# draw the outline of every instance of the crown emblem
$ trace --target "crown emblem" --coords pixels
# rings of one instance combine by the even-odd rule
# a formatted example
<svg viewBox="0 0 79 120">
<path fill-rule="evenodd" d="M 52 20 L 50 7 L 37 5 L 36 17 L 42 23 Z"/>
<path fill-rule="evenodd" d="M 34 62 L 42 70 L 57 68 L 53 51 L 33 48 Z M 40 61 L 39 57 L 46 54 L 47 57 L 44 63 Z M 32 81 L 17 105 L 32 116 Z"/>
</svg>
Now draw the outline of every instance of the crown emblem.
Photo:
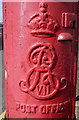
<svg viewBox="0 0 79 120">
<path fill-rule="evenodd" d="M 39 13 L 36 14 L 32 16 L 28 22 L 28 26 L 31 30 L 32 28 L 31 34 L 36 37 L 52 37 L 56 36 L 56 33 L 59 29 L 59 25 L 58 21 L 53 18 L 48 12 L 48 7 L 47 3 L 41 2 L 39 5 L 39 9 L 40 9 Z"/>
</svg>

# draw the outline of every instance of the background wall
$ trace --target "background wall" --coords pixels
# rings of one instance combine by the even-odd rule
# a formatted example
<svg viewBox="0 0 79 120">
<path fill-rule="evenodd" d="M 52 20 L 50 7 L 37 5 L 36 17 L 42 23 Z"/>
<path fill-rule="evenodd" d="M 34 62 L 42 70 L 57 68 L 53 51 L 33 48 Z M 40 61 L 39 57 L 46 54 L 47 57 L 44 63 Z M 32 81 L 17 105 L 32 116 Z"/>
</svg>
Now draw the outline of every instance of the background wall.
<svg viewBox="0 0 79 120">
<path fill-rule="evenodd" d="M 2 22 L 2 3 L 1 5 L 2 1 L 3 0 L 0 0 L 0 22 Z"/>
</svg>

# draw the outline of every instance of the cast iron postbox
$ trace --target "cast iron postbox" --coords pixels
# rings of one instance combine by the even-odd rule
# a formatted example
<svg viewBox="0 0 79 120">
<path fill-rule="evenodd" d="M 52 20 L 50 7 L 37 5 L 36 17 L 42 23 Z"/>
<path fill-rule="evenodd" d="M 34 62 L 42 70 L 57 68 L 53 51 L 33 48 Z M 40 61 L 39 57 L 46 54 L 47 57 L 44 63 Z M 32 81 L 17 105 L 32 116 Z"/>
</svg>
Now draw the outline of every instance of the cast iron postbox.
<svg viewBox="0 0 79 120">
<path fill-rule="evenodd" d="M 9 118 L 75 118 L 75 98 L 76 88 L 77 58 L 77 54 L 78 32 L 78 25 L 77 21 L 78 11 L 78 2 L 39 2 L 16 2 L 10 3 L 12 2 L 7 2 L 3 4 L 4 10 L 4 56 L 5 76 L 5 80 L 6 102 L 6 117 Z"/>
</svg>

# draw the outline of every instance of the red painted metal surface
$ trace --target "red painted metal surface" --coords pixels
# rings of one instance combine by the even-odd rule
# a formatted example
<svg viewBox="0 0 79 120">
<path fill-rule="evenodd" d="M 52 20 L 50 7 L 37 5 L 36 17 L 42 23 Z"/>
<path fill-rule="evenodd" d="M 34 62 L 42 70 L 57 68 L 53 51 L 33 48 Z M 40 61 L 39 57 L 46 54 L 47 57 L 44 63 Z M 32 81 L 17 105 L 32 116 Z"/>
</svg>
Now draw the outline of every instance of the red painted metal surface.
<svg viewBox="0 0 79 120">
<path fill-rule="evenodd" d="M 40 2 L 21 2 L 19 3 L 5 3 L 3 4 L 4 10 L 4 57 L 5 73 L 5 77 L 6 109 L 6 117 L 9 118 L 74 118 L 75 116 L 75 101 L 76 85 L 77 53 L 78 33 L 77 28 L 78 30 L 77 24 L 78 4 L 74 2 L 64 3 L 66 2 L 57 2 L 59 3 L 51 2 L 46 2 L 48 3 Z"/>
</svg>

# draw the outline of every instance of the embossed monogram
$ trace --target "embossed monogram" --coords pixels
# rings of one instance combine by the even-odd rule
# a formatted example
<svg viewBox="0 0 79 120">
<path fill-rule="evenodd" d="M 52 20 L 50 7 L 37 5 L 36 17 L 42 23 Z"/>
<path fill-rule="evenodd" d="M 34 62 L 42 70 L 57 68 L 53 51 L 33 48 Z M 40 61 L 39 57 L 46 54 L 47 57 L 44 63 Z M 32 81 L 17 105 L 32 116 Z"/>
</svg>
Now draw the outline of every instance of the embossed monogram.
<svg viewBox="0 0 79 120">
<path fill-rule="evenodd" d="M 31 63 L 33 67 L 30 70 L 27 76 L 26 80 L 21 80 L 19 84 L 21 90 L 24 92 L 28 93 L 34 97 L 38 99 L 49 99 L 53 97 L 57 92 L 62 90 L 66 88 L 67 84 L 66 82 L 66 78 L 64 77 L 61 79 L 56 76 L 52 71 L 56 65 L 57 61 L 57 58 L 56 53 L 54 48 L 51 44 L 47 43 L 39 43 L 35 45 L 30 49 L 29 56 L 30 65 Z"/>
<path fill-rule="evenodd" d="M 59 30 L 59 26 L 58 21 L 53 18 L 47 11 L 48 7 L 47 3 L 42 2 L 39 4 L 40 10 L 41 11 L 37 14 L 33 15 L 30 19 L 28 23 L 28 26 L 31 30 L 32 28 L 31 34 L 37 37 L 51 37 L 55 36 L 55 33 Z"/>
</svg>

